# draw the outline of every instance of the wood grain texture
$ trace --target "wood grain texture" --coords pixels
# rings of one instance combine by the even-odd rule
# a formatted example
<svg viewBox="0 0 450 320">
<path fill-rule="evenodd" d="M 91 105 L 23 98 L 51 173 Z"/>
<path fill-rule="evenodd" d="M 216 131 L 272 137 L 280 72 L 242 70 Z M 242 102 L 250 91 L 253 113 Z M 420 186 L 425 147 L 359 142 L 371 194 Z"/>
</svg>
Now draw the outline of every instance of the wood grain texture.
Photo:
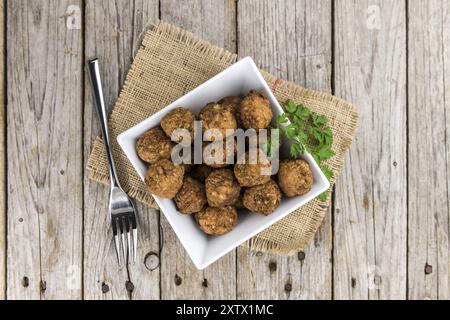
<svg viewBox="0 0 450 320">
<path fill-rule="evenodd" d="M 159 289 L 160 271 L 158 266 L 150 271 L 145 264 L 145 258 L 148 253 L 159 253 L 159 211 L 137 204 L 139 229 L 138 252 L 138 262 L 127 269 L 118 267 L 112 240 L 108 209 L 109 193 L 109 188 L 90 181 L 85 174 L 84 205 L 85 209 L 84 224 L 84 298 L 89 299 L 158 299 L 160 295 Z M 87 0 L 85 11 L 85 25 L 86 31 L 85 44 L 86 60 L 95 57 L 99 58 L 106 104 L 109 112 L 114 106 L 131 63 L 133 55 L 140 39 L 140 35 L 148 23 L 155 23 L 158 17 L 158 1 L 135 1 L 121 0 L 111 1 L 107 0 L 99 1 Z M 86 162 L 91 149 L 91 144 L 100 132 L 99 121 L 95 112 L 89 76 L 86 72 L 85 77 L 84 150 Z"/>
<path fill-rule="evenodd" d="M 114 0 L 51 0 L 0 0 L 0 242 L 0 299 L 196 299 L 328 299 L 450 299 L 449 219 L 450 177 L 450 99 L 450 8 L 447 0 L 369 1 L 334 1 L 334 13 L 330 1 L 294 0 L 279 1 L 259 0 Z M 196 270 L 165 218 L 156 211 L 138 203 L 139 228 L 139 262 L 127 270 L 118 268 L 111 240 L 108 212 L 108 188 L 88 180 L 83 170 L 94 139 L 100 132 L 93 104 L 90 81 L 83 65 L 88 58 L 99 57 L 107 105 L 110 111 L 119 93 L 145 26 L 157 20 L 160 11 L 160 18 L 192 32 L 205 40 L 243 56 L 250 55 L 263 68 L 276 75 L 310 88 L 330 92 L 333 83 L 336 95 L 353 102 L 361 114 L 359 131 L 346 160 L 346 167 L 336 186 L 334 215 L 329 212 L 314 241 L 307 250 L 289 258 L 239 248 L 203 271 Z M 331 63 L 333 38 L 335 60 Z M 7 122 L 7 136 L 2 134 Z"/>
<path fill-rule="evenodd" d="M 420 1 L 410 1 L 408 30 L 410 35 L 408 43 L 409 61 L 408 71 L 409 117 L 408 171 L 409 191 L 408 203 L 409 215 L 408 233 L 409 237 L 408 248 L 408 299 L 450 299 L 449 214 L 450 146 L 449 142 L 450 106 L 450 5 L 448 1 L 435 0 L 426 2 Z"/>
<path fill-rule="evenodd" d="M 165 217 L 161 215 L 162 240 L 161 257 L 161 299 L 235 299 L 236 275 L 235 251 L 231 252 L 202 271 L 196 269 L 186 251 L 179 241 Z"/>
<path fill-rule="evenodd" d="M 6 9 L 4 0 L 0 0 L 0 109 L 0 177 L 0 278 L 0 300 L 4 300 L 6 297 L 6 170 L 6 161 L 5 157 L 6 151 L 5 138 L 4 134 L 6 121 L 5 116 L 5 112 L 6 108 L 5 104 L 6 100 L 5 84 L 6 77 L 5 76 L 5 27 L 5 9 Z"/>
<path fill-rule="evenodd" d="M 331 22 L 331 3 L 325 0 L 317 1 L 310 0 L 274 2 L 275 1 L 238 1 L 238 52 L 240 56 L 252 56 L 259 66 L 275 75 L 309 88 L 327 92 L 331 92 Z M 292 257 L 285 257 L 257 252 L 252 252 L 242 247 L 238 249 L 237 292 L 238 299 L 330 299 L 332 294 L 332 273 L 331 256 L 332 248 L 331 211 L 329 211 L 324 222 L 315 239 L 308 249 Z"/>
<path fill-rule="evenodd" d="M 193 33 L 200 38 L 210 42 L 214 45 L 224 48 L 229 51 L 236 52 L 236 7 L 235 0 L 186 0 L 182 1 L 170 0 L 160 0 L 161 19 L 174 25 L 189 31 Z"/>
<path fill-rule="evenodd" d="M 81 1 L 63 1 L 8 1 L 7 6 L 7 46 L 8 108 L 7 112 L 8 128 L 8 238 L 7 291 L 8 299 L 78 299 L 82 297 L 82 139 L 82 68 L 82 30 L 68 28 L 66 12 L 69 5 L 80 6 Z"/>
<path fill-rule="evenodd" d="M 354 103 L 361 115 L 359 131 L 347 157 L 343 175 L 337 182 L 335 201 L 334 230 L 334 298 L 339 299 L 404 299 L 406 294 L 407 233 L 406 174 L 406 37 L 405 1 L 335 1 L 335 94 Z"/>
<path fill-rule="evenodd" d="M 230 253 L 203 271 L 198 271 L 177 238 L 166 219 L 162 217 L 161 222 L 163 237 L 161 256 L 161 298 L 166 299 L 234 299 L 236 290 L 236 272 L 235 251 Z M 236 50 L 235 15 L 235 2 L 228 0 L 210 0 L 206 1 L 194 0 L 185 1 L 161 0 L 161 19 L 190 31 L 213 44 L 233 52 Z"/>
</svg>

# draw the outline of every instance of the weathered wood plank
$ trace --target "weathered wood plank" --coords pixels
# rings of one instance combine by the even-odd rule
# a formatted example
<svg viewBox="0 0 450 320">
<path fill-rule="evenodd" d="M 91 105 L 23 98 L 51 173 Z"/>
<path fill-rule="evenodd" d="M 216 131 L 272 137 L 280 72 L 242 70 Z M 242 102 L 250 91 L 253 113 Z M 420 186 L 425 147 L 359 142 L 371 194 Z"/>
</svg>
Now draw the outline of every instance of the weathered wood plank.
<svg viewBox="0 0 450 320">
<path fill-rule="evenodd" d="M 7 290 L 8 299 L 78 299 L 82 297 L 81 275 L 82 265 L 82 69 L 82 30 L 69 25 L 73 10 L 80 9 L 81 1 L 63 1 L 8 1 L 7 6 L 7 76 L 9 80 L 7 86 L 8 147 L 8 233 Z"/>
<path fill-rule="evenodd" d="M 361 113 L 360 127 L 354 143 L 346 159 L 346 165 L 342 178 L 338 180 L 335 198 L 334 233 L 334 298 L 339 299 L 404 299 L 406 294 L 407 233 L 406 172 L 406 37 L 405 1 L 335 1 L 335 93 L 355 104 Z"/>
<path fill-rule="evenodd" d="M 6 223 L 6 188 L 5 155 L 6 151 L 4 134 L 5 122 L 5 104 L 6 100 L 4 86 L 5 88 L 5 40 L 4 42 L 5 37 L 4 22 L 5 11 L 4 0 L 0 0 L 0 5 L 0 76 L 0 104 L 1 108 L 0 113 L 0 188 L 0 278 L 0 299 L 3 300 L 6 298 Z"/>
<path fill-rule="evenodd" d="M 215 45 L 226 49 L 232 52 L 236 51 L 236 7 L 235 0 L 189 0 L 185 1 L 167 0 L 161 0 L 161 19 L 193 33 L 202 39 L 210 42 Z"/>
<path fill-rule="evenodd" d="M 161 298 L 166 299 L 201 299 L 214 298 L 231 299 L 235 298 L 236 283 L 235 276 L 236 265 L 234 252 L 230 253 L 211 266 L 202 271 L 196 269 L 165 218 L 161 217 L 161 222 L 163 237 L 161 256 Z M 236 48 L 235 15 L 235 3 L 231 0 L 210 0 L 206 1 L 194 0 L 185 1 L 161 0 L 161 19 L 190 31 L 205 40 L 234 52 Z"/>
<path fill-rule="evenodd" d="M 238 50 L 240 56 L 252 56 L 258 65 L 271 73 L 309 88 L 331 92 L 331 45 L 331 3 L 327 1 L 315 1 L 311 0 L 274 2 L 275 1 L 238 1 Z M 271 254 L 251 253 L 245 248 L 238 248 L 237 291 L 238 298 L 247 299 L 330 299 L 332 292 L 332 276 L 331 253 L 332 249 L 331 216 L 330 210 L 314 241 L 306 251 L 292 257 L 284 257 Z"/>
<path fill-rule="evenodd" d="M 408 299 L 450 299 L 449 216 L 449 202 L 450 134 L 448 130 L 450 123 L 449 109 L 450 102 L 450 5 L 448 1 L 435 0 L 426 2 L 420 1 L 409 1 L 409 16 L 408 29 L 409 35 L 408 48 L 409 56 L 408 77 L 409 109 L 408 178 L 409 182 L 408 257 Z"/>
<path fill-rule="evenodd" d="M 144 265 L 146 255 L 152 252 L 159 253 L 159 211 L 141 205 L 137 205 L 139 225 L 138 262 L 129 268 L 129 279 L 126 268 L 118 268 L 113 246 L 108 213 L 109 188 L 91 181 L 85 176 L 84 202 L 85 208 L 84 231 L 84 297 L 88 299 L 159 299 L 159 266 L 149 269 Z M 140 34 L 147 24 L 156 22 L 158 15 L 158 1 L 129 1 L 125 0 L 111 1 L 105 0 L 99 1 L 87 0 L 86 4 L 85 13 L 86 20 L 85 24 L 86 32 L 85 44 L 86 60 L 95 57 L 99 58 L 106 104 L 110 112 L 114 105 L 121 89 L 132 60 L 133 54 L 138 45 Z M 84 149 L 85 161 L 87 161 L 91 148 L 91 144 L 100 132 L 98 119 L 93 106 L 93 99 L 89 76 L 85 74 L 85 88 Z M 126 284 L 130 279 L 132 284 Z"/>
</svg>

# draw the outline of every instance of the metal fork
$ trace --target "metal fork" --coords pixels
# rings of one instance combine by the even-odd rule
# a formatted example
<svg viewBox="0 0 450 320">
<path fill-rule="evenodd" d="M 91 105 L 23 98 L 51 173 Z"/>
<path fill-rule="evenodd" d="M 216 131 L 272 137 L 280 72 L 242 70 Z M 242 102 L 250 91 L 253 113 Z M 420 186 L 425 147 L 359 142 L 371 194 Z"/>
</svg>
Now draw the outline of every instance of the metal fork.
<svg viewBox="0 0 450 320">
<path fill-rule="evenodd" d="M 94 92 L 97 112 L 100 120 L 103 139 L 109 166 L 109 173 L 111 181 L 110 199 L 109 208 L 117 258 L 120 267 L 122 264 L 122 258 L 125 263 L 131 260 L 134 264 L 137 254 L 137 225 L 134 205 L 132 201 L 123 190 L 118 179 L 110 147 L 110 142 L 106 112 L 99 69 L 99 63 L 97 57 L 95 59 L 88 61 L 88 65 Z"/>
</svg>

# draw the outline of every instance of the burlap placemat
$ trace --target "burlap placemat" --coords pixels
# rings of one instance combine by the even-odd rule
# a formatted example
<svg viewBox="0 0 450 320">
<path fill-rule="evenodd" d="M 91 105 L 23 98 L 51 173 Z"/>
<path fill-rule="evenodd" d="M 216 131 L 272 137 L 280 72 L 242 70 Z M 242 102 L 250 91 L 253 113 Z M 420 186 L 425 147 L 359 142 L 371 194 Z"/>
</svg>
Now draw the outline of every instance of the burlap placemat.
<svg viewBox="0 0 450 320">
<path fill-rule="evenodd" d="M 212 77 L 236 61 L 236 55 L 197 38 L 191 33 L 163 22 L 159 23 L 146 33 L 141 47 L 135 57 L 118 100 L 110 117 L 109 126 L 112 139 L 112 148 L 119 178 L 124 189 L 132 197 L 151 206 L 155 207 L 154 201 L 116 141 L 117 135 L 140 122 Z M 282 80 L 262 71 L 263 75 L 277 98 L 281 102 L 291 99 L 298 103 L 303 103 L 312 110 L 327 116 L 334 133 L 333 151 L 337 154 L 327 162 L 336 177 L 340 174 L 343 165 L 344 155 L 351 143 L 356 130 L 358 116 L 351 104 L 333 96 L 303 88 L 295 84 Z M 253 249 L 289 255 L 305 248 L 313 237 L 322 222 L 329 204 L 314 200 L 248 241 L 246 245 Z M 101 139 L 97 137 L 87 164 L 90 179 L 107 184 L 109 180 L 106 157 Z"/>
</svg>

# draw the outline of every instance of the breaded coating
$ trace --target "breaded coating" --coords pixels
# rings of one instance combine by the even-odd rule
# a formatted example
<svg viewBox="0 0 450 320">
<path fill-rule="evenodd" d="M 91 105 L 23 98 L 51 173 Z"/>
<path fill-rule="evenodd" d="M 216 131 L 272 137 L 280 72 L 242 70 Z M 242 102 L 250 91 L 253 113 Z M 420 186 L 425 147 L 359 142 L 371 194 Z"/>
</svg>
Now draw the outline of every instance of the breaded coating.
<svg viewBox="0 0 450 320">
<path fill-rule="evenodd" d="M 231 129 L 233 130 L 237 129 L 237 123 L 235 117 L 231 111 L 227 108 L 223 108 L 220 104 L 216 103 L 208 103 L 201 111 L 199 117 L 202 122 L 202 128 L 204 133 L 208 130 L 214 129 L 219 131 L 222 135 L 221 138 L 224 139 L 227 135 L 227 129 Z M 213 136 L 214 137 L 206 137 L 208 141 L 221 140 L 217 137 Z"/>
<path fill-rule="evenodd" d="M 252 89 L 247 96 L 243 99 L 240 105 L 239 114 L 239 118 L 242 125 L 245 129 L 262 129 L 267 128 L 272 120 L 273 115 L 269 100 L 261 93 Z"/>
<path fill-rule="evenodd" d="M 162 131 L 160 127 L 156 127 L 151 129 L 146 132 L 137 140 L 136 145 L 136 150 L 139 157 L 144 161 L 148 163 L 154 163 L 161 159 L 170 159 L 172 150 L 173 144 L 168 136 Z"/>
<path fill-rule="evenodd" d="M 206 190 L 206 194 L 209 206 L 214 207 L 220 207 L 225 206 L 232 205 L 236 202 L 239 197 L 241 188 L 235 178 L 232 171 L 229 169 L 219 169 L 214 171 L 206 178 L 205 182 Z"/>
<path fill-rule="evenodd" d="M 174 199 L 177 207 L 180 212 L 186 214 L 190 214 L 198 212 L 203 208 L 207 201 L 206 196 L 205 190 L 205 186 L 200 182 L 190 177 L 185 177 L 182 187 L 176 195 Z"/>
<path fill-rule="evenodd" d="M 222 235 L 231 231 L 235 226 L 237 222 L 237 213 L 236 209 L 232 206 L 219 207 L 221 208 L 213 207 L 207 207 L 202 210 L 195 215 L 197 222 L 199 226 L 206 234 L 211 235 Z"/>
<path fill-rule="evenodd" d="M 246 208 L 252 212 L 268 215 L 272 213 L 276 210 L 280 203 L 281 199 L 281 192 L 278 186 L 275 181 L 271 180 L 265 184 L 252 187 L 245 190 L 243 198 L 243 204 Z"/>
<path fill-rule="evenodd" d="M 217 102 L 219 104 L 224 108 L 229 110 L 235 117 L 237 122 L 237 127 L 239 128 L 243 127 L 242 126 L 240 122 L 239 117 L 240 104 L 242 100 L 242 98 L 238 96 L 230 96 L 223 98 Z"/>
<path fill-rule="evenodd" d="M 174 165 L 171 161 L 166 159 L 162 159 L 154 164 L 150 165 L 146 173 L 145 182 L 147 186 L 147 190 L 152 194 L 162 197 L 162 198 L 173 199 L 181 187 L 183 183 L 184 169 L 184 165 Z"/>
<path fill-rule="evenodd" d="M 167 136 L 171 137 L 173 132 L 177 129 L 187 129 L 191 134 L 191 140 L 194 136 L 194 123 L 196 119 L 195 115 L 189 110 L 183 107 L 179 107 L 174 109 L 169 112 L 162 118 L 161 122 L 161 126 Z M 176 142 L 180 142 L 182 140 L 177 138 Z"/>
<path fill-rule="evenodd" d="M 264 152 L 260 148 L 257 151 L 257 163 L 251 164 L 249 160 L 250 159 L 249 152 L 251 151 L 245 153 L 245 163 L 241 163 L 242 160 L 238 160 L 238 163 L 234 167 L 234 173 L 236 178 L 241 186 L 242 187 L 250 187 L 266 183 L 270 180 L 271 164 Z"/>
<path fill-rule="evenodd" d="M 309 165 L 306 161 L 302 160 L 282 160 L 280 164 L 278 175 L 278 183 L 280 187 L 283 192 L 287 197 L 290 197 L 307 194 L 311 189 L 313 184 L 313 175 Z"/>
</svg>

